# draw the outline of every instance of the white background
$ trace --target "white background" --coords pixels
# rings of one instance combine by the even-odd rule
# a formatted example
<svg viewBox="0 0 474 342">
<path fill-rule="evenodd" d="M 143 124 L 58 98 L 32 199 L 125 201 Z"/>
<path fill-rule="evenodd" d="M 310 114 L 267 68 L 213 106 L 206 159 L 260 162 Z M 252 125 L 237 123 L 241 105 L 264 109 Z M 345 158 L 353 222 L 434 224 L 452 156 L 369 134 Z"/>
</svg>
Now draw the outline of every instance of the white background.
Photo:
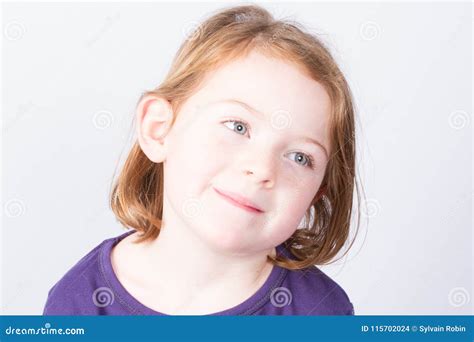
<svg viewBox="0 0 474 342">
<path fill-rule="evenodd" d="M 278 18 L 289 17 L 300 22 L 327 43 L 350 82 L 357 104 L 358 169 L 368 201 L 362 203 L 362 224 L 357 242 L 347 257 L 331 266 L 321 268 L 345 289 L 354 305 L 356 314 L 459 315 L 472 313 L 472 77 L 472 13 L 470 4 L 428 3 L 351 3 L 260 3 Z M 108 207 L 108 197 L 114 171 L 126 155 L 133 137 L 131 125 L 136 102 L 143 91 L 156 87 L 162 80 L 177 49 L 188 31 L 212 11 L 234 3 L 90 3 L 3 4 L 2 39 L 2 141 L 1 314 L 41 314 L 48 290 L 84 255 L 105 239 L 125 232 Z"/>
</svg>

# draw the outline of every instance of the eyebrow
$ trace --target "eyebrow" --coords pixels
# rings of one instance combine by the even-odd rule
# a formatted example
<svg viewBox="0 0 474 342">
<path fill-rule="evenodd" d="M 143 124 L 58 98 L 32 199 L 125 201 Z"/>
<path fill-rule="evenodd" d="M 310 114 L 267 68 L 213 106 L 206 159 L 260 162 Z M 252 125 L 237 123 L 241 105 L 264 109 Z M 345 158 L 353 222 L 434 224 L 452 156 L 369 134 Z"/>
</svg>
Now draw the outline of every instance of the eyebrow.
<svg viewBox="0 0 474 342">
<path fill-rule="evenodd" d="M 263 119 L 265 115 L 261 112 L 257 110 L 248 104 L 242 101 L 235 99 L 224 99 L 217 102 L 222 102 L 233 103 L 239 105 L 243 107 L 248 111 L 253 113 Z M 300 138 L 306 142 L 311 143 L 321 148 L 324 152 L 326 156 L 326 158 L 328 158 L 328 154 L 327 150 L 323 144 L 316 140 L 312 138 L 308 137 L 302 137 Z"/>
</svg>

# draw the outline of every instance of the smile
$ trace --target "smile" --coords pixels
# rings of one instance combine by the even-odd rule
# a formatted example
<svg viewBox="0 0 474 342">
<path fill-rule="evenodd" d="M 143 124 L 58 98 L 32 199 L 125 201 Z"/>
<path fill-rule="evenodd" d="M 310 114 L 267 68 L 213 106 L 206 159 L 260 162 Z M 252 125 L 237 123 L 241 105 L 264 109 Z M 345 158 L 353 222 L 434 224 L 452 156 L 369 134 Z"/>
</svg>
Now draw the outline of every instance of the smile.
<svg viewBox="0 0 474 342">
<path fill-rule="evenodd" d="M 218 195 L 219 195 L 225 200 L 229 203 L 234 205 L 235 206 L 245 210 L 249 212 L 256 213 L 262 213 L 263 211 L 259 209 L 243 203 L 236 198 L 231 195 L 218 190 L 219 189 L 214 188 L 214 189 Z"/>
</svg>

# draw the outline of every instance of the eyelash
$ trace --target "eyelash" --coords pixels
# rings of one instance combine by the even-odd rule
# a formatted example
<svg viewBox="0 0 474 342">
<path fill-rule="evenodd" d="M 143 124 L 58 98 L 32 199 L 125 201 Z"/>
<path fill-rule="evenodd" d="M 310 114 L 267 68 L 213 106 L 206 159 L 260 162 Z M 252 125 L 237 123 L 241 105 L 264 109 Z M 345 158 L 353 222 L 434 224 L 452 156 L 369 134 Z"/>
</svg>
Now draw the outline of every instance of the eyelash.
<svg viewBox="0 0 474 342">
<path fill-rule="evenodd" d="M 303 155 L 308 160 L 308 164 L 307 165 L 303 165 L 301 166 L 307 167 L 313 170 L 315 170 L 315 164 L 314 159 L 312 156 L 302 152 L 298 151 L 292 151 L 292 153 L 299 153 Z M 227 120 L 222 123 L 233 122 L 243 124 L 249 133 L 251 131 L 248 124 L 244 121 L 240 120 Z"/>
</svg>

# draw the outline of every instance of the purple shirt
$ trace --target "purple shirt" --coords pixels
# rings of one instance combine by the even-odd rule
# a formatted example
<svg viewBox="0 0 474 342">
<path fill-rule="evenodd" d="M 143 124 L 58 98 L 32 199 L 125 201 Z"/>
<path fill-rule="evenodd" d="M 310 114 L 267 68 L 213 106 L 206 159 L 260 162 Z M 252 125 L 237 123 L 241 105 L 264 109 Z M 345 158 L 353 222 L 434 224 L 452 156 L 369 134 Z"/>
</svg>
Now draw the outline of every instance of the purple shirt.
<svg viewBox="0 0 474 342">
<path fill-rule="evenodd" d="M 80 260 L 49 290 L 44 310 L 43 315 L 166 315 L 150 308 L 141 303 L 128 292 L 119 281 L 112 267 L 111 260 L 111 250 L 118 242 L 136 231 L 132 230 L 115 237 L 107 239 L 98 245 Z M 238 305 L 222 311 L 211 314 L 214 315 L 354 315 L 354 308 L 346 293 L 337 283 L 315 266 L 300 270 L 288 270 L 275 265 L 266 281 L 253 295 Z M 282 244 L 277 247 L 277 251 L 289 257 L 291 256 Z"/>
</svg>

